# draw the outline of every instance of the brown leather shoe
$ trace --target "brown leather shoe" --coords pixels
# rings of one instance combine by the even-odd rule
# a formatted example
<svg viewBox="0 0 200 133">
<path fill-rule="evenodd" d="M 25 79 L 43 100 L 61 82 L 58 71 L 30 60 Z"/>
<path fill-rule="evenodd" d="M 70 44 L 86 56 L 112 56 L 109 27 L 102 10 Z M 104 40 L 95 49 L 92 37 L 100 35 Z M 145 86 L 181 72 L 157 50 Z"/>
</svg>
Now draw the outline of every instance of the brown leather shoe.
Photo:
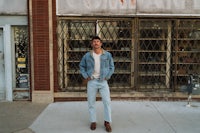
<svg viewBox="0 0 200 133">
<path fill-rule="evenodd" d="M 96 122 L 92 122 L 90 126 L 91 131 L 92 130 L 95 130 L 96 128 Z"/>
<path fill-rule="evenodd" d="M 105 128 L 107 132 L 112 132 L 112 130 L 111 126 L 109 122 L 105 121 L 104 124 Z"/>
</svg>

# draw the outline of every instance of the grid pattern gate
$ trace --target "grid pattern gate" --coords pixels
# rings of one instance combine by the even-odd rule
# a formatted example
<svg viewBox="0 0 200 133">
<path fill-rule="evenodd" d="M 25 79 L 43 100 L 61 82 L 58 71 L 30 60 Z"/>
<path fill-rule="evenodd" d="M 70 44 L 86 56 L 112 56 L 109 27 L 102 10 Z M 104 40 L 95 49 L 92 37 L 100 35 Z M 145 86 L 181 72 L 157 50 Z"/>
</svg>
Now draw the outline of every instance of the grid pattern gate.
<svg viewBox="0 0 200 133">
<path fill-rule="evenodd" d="M 200 20 L 198 19 L 185 19 L 181 20 L 177 20 L 175 23 L 174 29 L 175 33 L 173 35 L 174 40 L 173 41 L 173 47 L 172 51 L 173 55 L 172 57 L 173 63 L 173 81 L 175 90 L 180 89 L 183 85 L 187 85 L 188 83 L 188 75 L 200 75 L 200 44 Z"/>
<path fill-rule="evenodd" d="M 170 83 L 171 72 L 170 74 L 171 67 L 171 43 L 172 39 L 171 35 L 172 31 L 172 25 L 171 21 L 167 20 L 161 20 L 157 19 L 157 20 L 142 19 L 140 20 L 139 21 L 139 28 L 138 49 L 138 89 L 141 91 L 165 91 L 171 88 Z"/>
<path fill-rule="evenodd" d="M 90 41 L 92 36 L 96 35 L 100 36 L 103 41 L 103 48 L 111 52 L 114 59 L 116 70 L 114 74 L 109 81 L 110 87 L 112 88 L 111 91 L 127 91 L 131 86 L 131 74 L 132 68 L 131 70 L 132 60 L 132 47 L 133 43 L 132 38 L 132 20 L 130 19 L 125 20 L 115 19 L 106 19 L 84 20 L 74 20 L 62 19 L 58 21 L 58 47 L 59 49 L 58 53 L 59 69 L 58 67 L 59 73 L 59 84 L 62 91 L 86 91 L 86 82 L 82 77 L 79 71 L 79 63 L 82 57 L 87 51 L 91 50 Z"/>
<path fill-rule="evenodd" d="M 138 19 L 124 18 L 118 19 L 114 18 L 102 19 L 74 19 L 60 18 L 58 21 L 58 31 L 57 29 L 58 37 L 58 75 L 60 90 L 63 91 L 86 91 L 86 83 L 80 74 L 79 69 L 79 63 L 82 57 L 87 51 L 91 50 L 90 44 L 91 36 L 98 35 L 103 39 L 103 48 L 112 53 L 115 65 L 115 71 L 109 82 L 112 92 L 150 91 L 179 91 L 182 86 L 187 84 L 188 76 L 189 74 L 198 73 L 200 72 L 200 63 L 199 59 L 200 49 L 198 45 L 200 41 L 200 21 L 195 19 Z"/>
</svg>

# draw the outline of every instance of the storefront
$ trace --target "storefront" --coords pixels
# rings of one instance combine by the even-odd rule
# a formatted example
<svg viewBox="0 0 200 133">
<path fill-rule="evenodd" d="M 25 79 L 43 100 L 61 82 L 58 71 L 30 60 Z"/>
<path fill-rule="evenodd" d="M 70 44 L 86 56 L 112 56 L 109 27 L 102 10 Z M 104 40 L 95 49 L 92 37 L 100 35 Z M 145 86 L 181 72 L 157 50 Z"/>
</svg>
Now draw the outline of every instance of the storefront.
<svg viewBox="0 0 200 133">
<path fill-rule="evenodd" d="M 159 99 L 163 97 L 172 98 L 177 98 L 186 97 L 181 92 L 181 88 L 188 84 L 188 78 L 190 74 L 200 74 L 200 61 L 198 58 L 200 54 L 199 40 L 200 34 L 200 21 L 198 13 L 200 9 L 198 0 L 189 1 L 185 0 L 181 2 L 177 0 L 154 0 L 150 1 L 136 0 L 128 0 L 110 1 L 104 0 L 92 2 L 93 1 L 83 1 L 61 0 L 57 2 L 57 31 L 58 53 L 58 82 L 59 86 L 54 99 L 66 99 L 70 97 L 78 97 L 85 98 L 86 85 L 80 74 L 78 65 L 83 54 L 91 49 L 90 44 L 91 35 L 99 35 L 103 41 L 103 48 L 111 52 L 114 59 L 116 69 L 114 74 L 109 81 L 112 98 L 146 98 L 150 97 Z"/>
<path fill-rule="evenodd" d="M 29 68 L 30 70 L 29 63 L 29 51 L 28 30 L 27 9 L 27 4 L 26 0 L 22 0 L 19 2 L 14 2 L 10 0 L 4 0 L 0 2 L 0 82 L 0 100 L 5 100 L 9 101 L 18 100 L 30 100 L 30 85 L 29 76 L 30 75 Z"/>
<path fill-rule="evenodd" d="M 90 0 L 22 0 L 15 2 L 11 0 L 3 0 L 0 4 L 1 8 L 0 23 L 0 80 L 5 82 L 0 82 L 0 99 L 5 100 L 31 100 L 34 102 L 50 102 L 62 100 L 86 100 L 86 83 L 80 74 L 78 65 L 84 53 L 91 49 L 90 44 L 91 36 L 96 35 L 100 36 L 103 41 L 103 48 L 112 53 L 114 60 L 116 69 L 113 75 L 109 81 L 111 92 L 111 97 L 116 99 L 131 98 L 135 99 L 146 98 L 166 99 L 175 98 L 187 98 L 187 94 L 180 91 L 182 87 L 188 84 L 188 78 L 189 74 L 200 74 L 200 49 L 199 45 L 200 41 L 200 4 L 198 0 L 151 0 L 147 1 L 143 0 L 100 0 L 96 1 Z M 199 94 L 195 97 L 199 98 Z M 2 5 L 9 5 L 7 7 Z"/>
<path fill-rule="evenodd" d="M 59 85 L 62 91 L 85 91 L 85 84 L 79 72 L 79 62 L 84 54 L 91 49 L 90 44 L 90 39 L 92 35 L 99 35 L 103 41 L 103 48 L 112 53 L 115 63 L 116 70 L 110 81 L 111 92 L 129 92 L 136 91 L 157 92 L 155 91 L 164 92 L 173 92 L 180 91 L 180 87 L 187 84 L 187 81 L 189 74 L 199 73 L 200 67 L 198 56 L 200 55 L 199 42 L 200 30 L 199 32 L 200 24 L 200 19 L 164 18 L 141 18 L 137 17 L 131 18 L 92 18 L 66 18 L 58 19 L 58 49 L 59 57 L 58 55 L 59 69 Z"/>
</svg>

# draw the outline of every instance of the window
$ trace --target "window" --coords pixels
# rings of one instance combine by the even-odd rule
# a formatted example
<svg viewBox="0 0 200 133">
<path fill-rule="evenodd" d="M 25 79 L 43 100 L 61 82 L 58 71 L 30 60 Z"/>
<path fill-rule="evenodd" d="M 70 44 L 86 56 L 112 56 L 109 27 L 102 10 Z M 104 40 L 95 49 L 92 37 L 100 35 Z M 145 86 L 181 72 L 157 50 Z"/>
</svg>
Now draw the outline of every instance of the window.
<svg viewBox="0 0 200 133">
<path fill-rule="evenodd" d="M 85 19 L 77 20 L 72 20 L 64 19 L 58 21 L 58 44 L 59 52 L 58 50 L 59 58 L 59 84 L 62 91 L 86 91 L 86 84 L 79 71 L 79 64 L 82 57 L 85 53 L 91 49 L 90 42 L 92 36 L 98 35 L 102 38 L 103 42 L 103 48 L 111 53 L 113 57 L 116 69 L 115 72 L 109 81 L 110 86 L 112 91 L 127 91 L 131 88 L 132 84 L 131 79 L 131 71 L 133 71 L 132 66 L 132 43 L 133 45 L 132 38 L 132 23 L 131 19 L 119 20 L 121 19 L 101 19 L 83 20 Z"/>
<path fill-rule="evenodd" d="M 14 96 L 14 100 L 18 100 L 22 99 L 25 100 L 29 100 L 30 98 L 30 86 L 29 75 L 30 71 L 29 60 L 29 53 L 28 34 L 28 30 L 27 26 L 17 26 L 13 27 L 14 38 L 15 56 L 15 76 L 16 86 L 13 91 Z"/>
<path fill-rule="evenodd" d="M 168 19 L 132 18 L 75 18 L 71 19 L 65 18 L 59 18 L 57 31 L 58 35 L 58 75 L 60 91 L 86 91 L 86 83 L 83 79 L 79 71 L 79 62 L 84 54 L 91 49 L 90 44 L 91 37 L 94 35 L 99 35 L 103 41 L 103 48 L 112 53 L 115 65 L 115 71 L 109 82 L 111 88 L 111 92 L 120 92 L 143 91 L 153 92 L 157 91 L 161 92 L 162 91 L 166 92 L 173 91 L 180 91 L 181 86 L 186 85 L 190 73 L 191 74 L 200 73 L 200 62 L 199 58 L 200 54 L 200 21 L 197 19 Z"/>
</svg>

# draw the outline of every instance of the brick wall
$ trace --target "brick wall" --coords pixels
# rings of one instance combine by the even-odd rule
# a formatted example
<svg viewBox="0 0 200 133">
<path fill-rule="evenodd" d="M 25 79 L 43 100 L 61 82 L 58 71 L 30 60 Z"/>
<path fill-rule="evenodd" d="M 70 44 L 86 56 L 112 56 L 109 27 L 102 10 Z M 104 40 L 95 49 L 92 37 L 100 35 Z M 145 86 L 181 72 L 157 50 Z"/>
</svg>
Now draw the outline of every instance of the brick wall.
<svg viewBox="0 0 200 133">
<path fill-rule="evenodd" d="M 34 90 L 50 90 L 50 83 L 49 62 L 49 27 L 48 0 L 33 0 L 32 3 L 32 22 L 33 30 L 32 28 L 33 40 L 33 46 L 34 66 Z"/>
</svg>

